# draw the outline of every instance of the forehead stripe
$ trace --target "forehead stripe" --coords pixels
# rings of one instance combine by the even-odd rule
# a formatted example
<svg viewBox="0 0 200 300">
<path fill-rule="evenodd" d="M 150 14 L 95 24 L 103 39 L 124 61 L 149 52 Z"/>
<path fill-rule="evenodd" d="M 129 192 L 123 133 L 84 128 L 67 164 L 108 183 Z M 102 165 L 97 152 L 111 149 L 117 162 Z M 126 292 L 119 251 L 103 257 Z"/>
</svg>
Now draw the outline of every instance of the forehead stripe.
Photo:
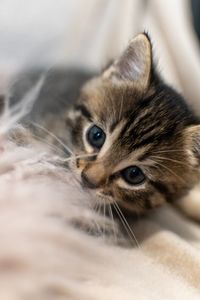
<svg viewBox="0 0 200 300">
<path fill-rule="evenodd" d="M 90 121 L 92 120 L 92 116 L 90 112 L 86 107 L 85 105 L 81 104 L 75 106 L 75 110 L 80 111 L 84 117 L 88 119 Z"/>
<path fill-rule="evenodd" d="M 134 149 L 144 146 L 154 143 L 155 144 L 156 142 L 156 144 L 164 140 L 165 141 L 167 141 L 172 135 L 174 130 L 171 128 L 170 130 L 165 132 L 161 134 L 160 135 L 159 130 L 156 134 L 155 132 L 151 135 L 149 135 L 145 138 L 141 136 L 141 139 L 137 142 L 135 142 L 132 146 L 133 150 Z"/>
<path fill-rule="evenodd" d="M 121 135 L 122 136 L 129 130 L 131 126 L 139 115 L 140 115 L 141 111 L 143 112 L 146 107 L 146 110 L 153 98 L 153 96 L 151 96 L 149 97 L 144 99 L 140 101 L 138 101 L 138 107 L 134 111 L 128 112 L 127 117 L 128 121 L 127 122 L 122 130 Z M 144 115 L 144 119 L 145 119 L 149 116 L 146 115 L 145 117 Z M 141 122 L 140 121 L 139 119 L 137 123 Z M 143 118 L 142 116 L 141 120 Z"/>
</svg>

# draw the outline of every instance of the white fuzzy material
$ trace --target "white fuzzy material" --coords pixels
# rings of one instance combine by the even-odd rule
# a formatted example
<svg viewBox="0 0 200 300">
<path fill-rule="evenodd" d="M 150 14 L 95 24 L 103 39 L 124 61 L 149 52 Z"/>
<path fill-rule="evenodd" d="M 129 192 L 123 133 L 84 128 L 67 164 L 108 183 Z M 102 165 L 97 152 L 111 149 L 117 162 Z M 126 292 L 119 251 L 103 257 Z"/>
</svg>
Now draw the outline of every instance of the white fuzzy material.
<svg viewBox="0 0 200 300">
<path fill-rule="evenodd" d="M 173 278 L 172 274 L 163 271 L 161 266 L 157 265 L 155 269 L 153 260 L 140 249 L 125 248 L 108 244 L 105 240 L 90 236 L 71 226 L 70 222 L 74 220 L 91 223 L 93 222 L 102 225 L 103 221 L 89 208 L 90 196 L 81 191 L 73 180 L 72 175 L 54 163 L 47 153 L 39 153 L 37 148 L 21 147 L 3 140 L 4 148 L 0 160 L 0 239 L 1 243 L 0 252 L 0 299 L 115 299 L 133 299 L 134 295 L 139 295 L 139 299 L 160 299 L 163 294 L 172 295 L 177 293 L 177 288 L 182 291 L 190 298 L 190 292 L 179 282 Z M 161 281 L 168 283 L 161 291 L 157 283 Z M 182 299 L 176 295 L 176 299 Z"/>
<path fill-rule="evenodd" d="M 150 218 L 143 219 L 131 224 L 139 241 L 140 247 L 116 245 L 114 235 L 110 238 L 104 238 L 90 235 L 72 225 L 77 223 L 83 227 L 112 232 L 113 226 L 112 220 L 98 216 L 91 207 L 95 199 L 81 189 L 71 173 L 62 166 L 58 157 L 53 157 L 49 152 L 48 148 L 32 141 L 27 131 L 14 123 L 31 107 L 34 96 L 38 93 L 39 83 L 22 101 L 23 105 L 29 98 L 29 105 L 22 112 L 14 107 L 10 114 L 7 110 L 2 118 L 2 127 L 0 141 L 0 299 L 5 300 L 41 299 L 66 300 L 100 300 L 113 299 L 117 300 L 148 299 L 199 299 L 200 261 L 199 248 L 200 234 L 198 228 L 170 211 L 161 210 Z M 18 145 L 8 137 L 18 136 L 24 145 Z"/>
<path fill-rule="evenodd" d="M 90 236 L 70 225 L 71 221 L 77 220 L 91 224 L 104 224 L 104 220 L 95 215 L 89 204 L 92 199 L 77 187 L 71 174 L 65 171 L 62 167 L 56 166 L 47 153 L 40 153 L 37 148 L 21 147 L 4 140 L 4 148 L 0 160 L 0 244 L 0 299 L 64 299 L 76 299 L 80 300 L 87 299 L 134 299 L 136 294 L 136 299 L 199 299 L 194 289 L 190 287 L 178 276 L 157 261 L 159 256 L 152 258 L 145 248 L 129 248 L 117 246 L 100 238 Z M 162 243 L 162 233 L 157 239 Z M 144 229 L 149 226 L 144 222 Z M 155 240 L 149 245 L 154 245 Z M 107 226 L 111 226 L 108 221 Z"/>
</svg>

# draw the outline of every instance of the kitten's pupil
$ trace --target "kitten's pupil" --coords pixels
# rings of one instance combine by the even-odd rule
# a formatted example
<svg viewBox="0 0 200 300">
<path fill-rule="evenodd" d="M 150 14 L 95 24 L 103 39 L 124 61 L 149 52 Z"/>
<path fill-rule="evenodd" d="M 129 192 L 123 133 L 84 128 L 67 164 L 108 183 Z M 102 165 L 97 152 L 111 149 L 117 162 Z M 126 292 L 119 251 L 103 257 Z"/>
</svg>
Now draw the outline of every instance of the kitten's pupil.
<svg viewBox="0 0 200 300">
<path fill-rule="evenodd" d="M 124 180 L 128 183 L 132 185 L 135 185 L 143 183 L 145 179 L 145 176 L 139 167 L 135 166 L 131 166 L 121 171 L 121 174 Z"/>
<path fill-rule="evenodd" d="M 94 147 L 95 148 L 100 149 L 104 143 L 105 141 L 106 136 L 103 130 L 99 127 L 95 125 L 91 126 L 87 133 L 87 139 L 90 145 Z"/>
</svg>

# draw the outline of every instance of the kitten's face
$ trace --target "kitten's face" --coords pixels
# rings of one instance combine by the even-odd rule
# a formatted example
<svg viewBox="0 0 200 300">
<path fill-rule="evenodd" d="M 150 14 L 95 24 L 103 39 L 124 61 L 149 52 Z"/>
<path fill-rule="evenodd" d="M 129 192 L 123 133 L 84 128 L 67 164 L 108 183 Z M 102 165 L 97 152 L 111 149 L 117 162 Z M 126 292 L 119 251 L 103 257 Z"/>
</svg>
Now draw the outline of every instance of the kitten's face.
<svg viewBox="0 0 200 300">
<path fill-rule="evenodd" d="M 100 76 L 87 83 L 83 89 L 79 100 L 75 108 L 72 118 L 72 137 L 73 149 L 76 154 L 82 156 L 73 164 L 73 168 L 85 187 L 92 190 L 106 203 L 111 203 L 115 201 L 123 208 L 136 213 L 142 213 L 167 201 L 171 201 L 182 196 L 197 182 L 199 175 L 198 133 L 199 129 L 195 119 L 180 96 L 154 76 L 152 71 L 151 44 L 146 35 L 139 35 L 131 43 L 121 57 Z"/>
</svg>

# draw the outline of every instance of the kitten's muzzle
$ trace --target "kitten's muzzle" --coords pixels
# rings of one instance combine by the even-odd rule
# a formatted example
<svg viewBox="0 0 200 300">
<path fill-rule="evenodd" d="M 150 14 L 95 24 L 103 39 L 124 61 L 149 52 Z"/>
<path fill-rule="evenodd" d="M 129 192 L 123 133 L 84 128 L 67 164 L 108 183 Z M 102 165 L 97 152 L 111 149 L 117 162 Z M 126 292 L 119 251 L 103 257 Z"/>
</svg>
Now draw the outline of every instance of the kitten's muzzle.
<svg viewBox="0 0 200 300">
<path fill-rule="evenodd" d="M 84 187 L 92 189 L 95 189 L 99 187 L 97 182 L 92 181 L 91 179 L 87 177 L 87 175 L 83 172 L 82 171 L 81 176 L 83 187 Z"/>
<path fill-rule="evenodd" d="M 82 182 L 83 186 L 88 188 L 95 189 L 99 188 L 105 185 L 107 178 L 107 174 L 105 169 L 103 165 L 101 164 L 94 164 L 92 165 L 86 166 L 83 170 L 81 174 Z"/>
</svg>

